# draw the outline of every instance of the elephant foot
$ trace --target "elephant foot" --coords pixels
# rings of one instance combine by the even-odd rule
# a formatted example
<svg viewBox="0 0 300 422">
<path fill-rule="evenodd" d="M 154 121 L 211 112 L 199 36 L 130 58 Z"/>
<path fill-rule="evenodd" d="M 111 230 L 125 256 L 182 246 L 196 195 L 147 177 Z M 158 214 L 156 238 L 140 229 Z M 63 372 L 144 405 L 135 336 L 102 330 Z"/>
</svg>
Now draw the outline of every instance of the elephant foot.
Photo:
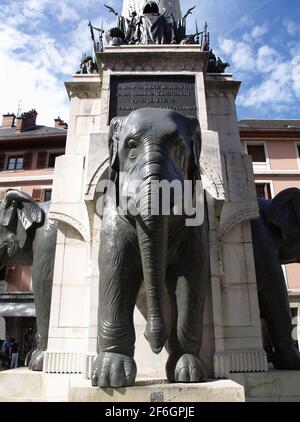
<svg viewBox="0 0 300 422">
<path fill-rule="evenodd" d="M 185 354 L 181 356 L 171 354 L 168 359 L 166 366 L 166 371 L 167 377 L 169 382 L 174 383 L 195 383 L 204 382 L 208 380 L 207 370 L 205 365 L 200 358 L 194 355 L 190 354 Z"/>
<path fill-rule="evenodd" d="M 134 385 L 137 371 L 136 363 L 135 363 L 134 359 L 126 355 L 119 354 L 115 353 L 104 352 L 99 354 L 95 362 L 93 367 L 92 378 L 92 387 L 108 388 L 110 387 L 114 388 L 129 387 Z"/>
<path fill-rule="evenodd" d="M 146 330 L 144 335 L 150 346 L 152 350 L 155 354 L 159 354 L 162 350 L 167 340 L 167 335 L 164 324 L 159 320 L 160 321 L 157 321 L 153 319 L 153 320 L 147 322 Z"/>
<path fill-rule="evenodd" d="M 300 370 L 300 354 L 297 348 L 292 344 L 289 345 L 285 347 L 276 349 L 272 356 L 271 360 L 273 364 L 275 369 L 282 370 Z"/>
<path fill-rule="evenodd" d="M 34 371 L 42 371 L 43 369 L 44 355 L 45 351 L 44 351 L 37 349 L 32 353 L 32 355 L 29 362 L 28 369 Z"/>
</svg>

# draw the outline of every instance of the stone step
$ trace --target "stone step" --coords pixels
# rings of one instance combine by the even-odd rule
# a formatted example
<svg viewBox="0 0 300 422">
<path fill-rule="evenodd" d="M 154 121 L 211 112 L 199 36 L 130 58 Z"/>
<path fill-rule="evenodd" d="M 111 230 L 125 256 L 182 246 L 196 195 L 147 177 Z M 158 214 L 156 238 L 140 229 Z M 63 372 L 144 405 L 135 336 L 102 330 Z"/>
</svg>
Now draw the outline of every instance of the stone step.
<svg viewBox="0 0 300 422">
<path fill-rule="evenodd" d="M 106 389 L 95 388 L 91 388 L 89 380 L 82 380 L 79 385 L 71 385 L 69 395 L 70 402 L 180 402 L 184 403 L 193 402 L 245 402 L 244 388 L 235 382 L 228 380 L 221 380 L 198 384 L 172 384 L 156 382 L 137 382 L 134 387 L 117 389 L 110 388 Z"/>
</svg>

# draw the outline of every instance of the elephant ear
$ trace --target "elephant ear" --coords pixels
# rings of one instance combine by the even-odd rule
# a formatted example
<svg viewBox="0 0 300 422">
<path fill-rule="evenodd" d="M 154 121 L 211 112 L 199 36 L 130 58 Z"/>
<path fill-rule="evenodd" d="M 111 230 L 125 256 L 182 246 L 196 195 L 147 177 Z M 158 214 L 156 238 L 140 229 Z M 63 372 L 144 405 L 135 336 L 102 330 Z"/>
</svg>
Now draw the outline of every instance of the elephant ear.
<svg viewBox="0 0 300 422">
<path fill-rule="evenodd" d="M 287 243 L 293 239 L 299 238 L 300 234 L 300 190 L 296 188 L 289 188 L 279 193 L 271 202 L 267 210 L 266 217 L 268 223 L 273 225 L 280 229 L 283 240 Z"/>
<path fill-rule="evenodd" d="M 108 142 L 109 148 L 109 153 L 110 169 L 112 169 L 115 173 L 119 173 L 119 158 L 118 154 L 119 140 L 119 134 L 125 122 L 126 118 L 124 117 L 117 117 L 112 119 L 110 126 Z"/>
<path fill-rule="evenodd" d="M 3 225 L 5 227 L 16 234 L 18 240 L 18 244 L 20 248 L 24 247 L 27 237 L 28 230 L 35 225 L 37 226 L 43 223 L 44 215 L 44 211 L 40 207 L 30 196 L 23 192 L 19 191 L 10 191 L 6 196 L 4 202 Z"/>
<path fill-rule="evenodd" d="M 189 119 L 189 125 L 191 133 L 190 133 L 192 144 L 193 162 L 192 164 L 193 168 L 192 175 L 192 179 L 195 185 L 196 180 L 200 180 L 201 178 L 200 167 L 200 159 L 202 142 L 200 124 L 199 126 L 199 122 L 197 119 L 193 118 L 194 119 Z"/>
<path fill-rule="evenodd" d="M 17 209 L 17 212 L 19 220 L 22 225 L 26 231 L 30 229 L 34 224 L 40 225 L 42 223 L 43 217 L 43 212 L 39 205 L 36 202 L 32 201 L 33 202 L 29 203 L 22 204 L 22 207 Z"/>
<path fill-rule="evenodd" d="M 116 205 L 119 206 L 119 174 L 120 170 L 119 161 L 119 134 L 125 123 L 126 117 L 117 117 L 112 120 L 110 126 L 108 143 L 109 147 L 109 179 L 115 183 L 116 201 Z"/>
</svg>

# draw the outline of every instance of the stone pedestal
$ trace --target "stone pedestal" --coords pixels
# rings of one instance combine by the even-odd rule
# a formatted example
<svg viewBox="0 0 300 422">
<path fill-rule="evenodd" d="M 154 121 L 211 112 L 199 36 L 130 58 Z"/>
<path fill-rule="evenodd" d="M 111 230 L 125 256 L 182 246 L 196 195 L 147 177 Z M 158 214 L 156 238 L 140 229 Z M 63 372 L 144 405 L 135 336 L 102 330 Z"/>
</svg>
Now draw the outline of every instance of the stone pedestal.
<svg viewBox="0 0 300 422">
<path fill-rule="evenodd" d="M 107 176 L 108 160 L 107 136 L 109 124 L 109 112 L 111 97 L 110 83 L 112 77 L 140 76 L 147 77 L 155 75 L 192 77 L 195 83 L 197 115 L 202 131 L 202 144 L 201 167 L 203 181 L 207 194 L 210 230 L 211 284 L 206 304 L 202 355 L 210 370 L 211 377 L 225 377 L 234 372 L 258 372 L 267 370 L 266 358 L 262 345 L 250 224 L 249 220 L 258 216 L 258 212 L 250 159 L 241 153 L 235 102 L 240 83 L 233 80 L 231 75 L 205 75 L 208 53 L 203 53 L 198 45 L 161 46 L 131 46 L 109 47 L 97 55 L 99 75 L 76 75 L 72 82 L 65 83 L 71 102 L 70 121 L 65 155 L 57 159 L 50 216 L 60 222 L 56 256 L 49 339 L 44 368 L 46 373 L 81 373 L 89 378 L 92 364 L 97 352 L 98 281 L 99 277 L 98 260 L 101 221 L 96 212 L 100 195 L 97 191 L 97 184 Z M 166 351 L 158 357 L 153 355 L 143 337 L 145 322 L 141 312 L 136 311 L 138 373 L 149 379 L 165 377 L 164 370 Z"/>
<path fill-rule="evenodd" d="M 138 380 L 135 387 L 118 389 L 107 389 L 91 388 L 89 380 L 84 380 L 81 375 L 55 374 L 48 374 L 28 371 L 28 369 L 23 368 L 13 370 L 0 372 L 0 402 L 113 402 L 175 402 L 182 403 L 205 402 L 245 402 L 244 387 L 231 380 L 212 381 L 204 384 L 170 384 L 160 381 L 152 381 L 150 382 Z"/>
<path fill-rule="evenodd" d="M 245 390 L 246 400 L 249 402 L 300 402 L 300 371 L 285 371 L 271 370 L 266 373 L 248 374 L 233 374 L 229 377 L 239 384 L 244 386 Z"/>
</svg>

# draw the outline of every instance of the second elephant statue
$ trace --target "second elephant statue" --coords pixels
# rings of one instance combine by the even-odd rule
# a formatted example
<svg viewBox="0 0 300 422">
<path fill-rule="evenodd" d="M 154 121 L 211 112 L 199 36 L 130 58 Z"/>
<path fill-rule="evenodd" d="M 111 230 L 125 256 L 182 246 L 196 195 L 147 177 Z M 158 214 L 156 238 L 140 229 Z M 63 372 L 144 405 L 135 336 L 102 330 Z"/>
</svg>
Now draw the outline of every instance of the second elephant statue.
<svg viewBox="0 0 300 422">
<path fill-rule="evenodd" d="M 285 370 L 300 370 L 300 354 L 295 345 L 296 336 L 292 335 L 293 331 L 292 320 L 285 277 L 281 265 L 293 263 L 300 263 L 300 190 L 296 188 L 290 188 L 281 192 L 272 200 L 259 199 L 260 219 L 252 221 L 252 233 L 260 310 L 262 317 L 266 320 L 273 345 L 273 353 L 271 359 L 276 369 Z"/>
<path fill-rule="evenodd" d="M 37 349 L 32 353 L 29 364 L 29 368 L 35 371 L 42 371 L 43 367 L 44 353 L 47 349 L 53 276 L 56 245 L 57 233 L 57 223 L 48 218 L 48 214 L 50 202 L 44 203 L 36 203 L 27 193 L 15 190 L 11 190 L 6 195 L 3 201 L 0 205 L 0 269 L 10 265 L 17 265 L 32 266 L 32 280 L 36 313 L 37 327 Z"/>
</svg>

